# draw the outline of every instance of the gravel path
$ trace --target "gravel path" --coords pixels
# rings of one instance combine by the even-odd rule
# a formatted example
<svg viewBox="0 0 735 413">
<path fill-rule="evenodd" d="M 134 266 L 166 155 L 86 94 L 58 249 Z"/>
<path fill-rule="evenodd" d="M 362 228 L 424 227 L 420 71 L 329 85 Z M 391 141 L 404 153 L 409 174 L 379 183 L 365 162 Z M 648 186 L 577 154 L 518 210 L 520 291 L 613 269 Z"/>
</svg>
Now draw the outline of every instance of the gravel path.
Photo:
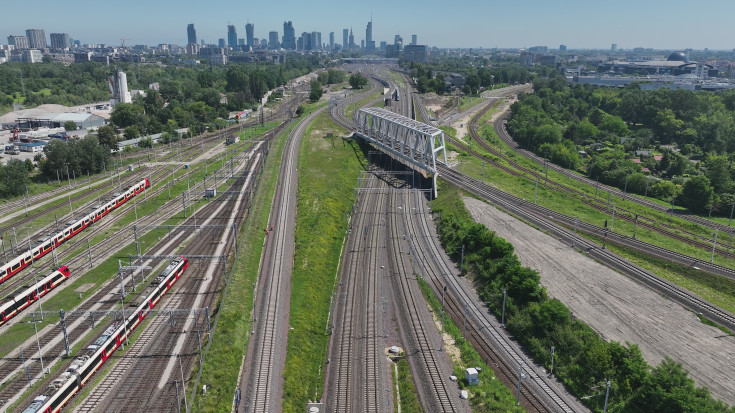
<svg viewBox="0 0 735 413">
<path fill-rule="evenodd" d="M 718 329 L 702 324 L 696 315 L 655 292 L 575 251 L 570 247 L 481 201 L 471 198 L 464 198 L 465 203 L 473 218 L 513 244 L 522 264 L 540 271 L 542 285 L 547 289 L 550 296 L 560 300 L 579 318 L 596 330 L 604 339 L 638 344 L 645 359 L 651 364 L 656 365 L 666 356 L 683 364 L 698 385 L 708 387 L 714 396 L 730 404 L 735 404 L 735 377 L 732 373 L 735 362 L 735 337 L 728 336 Z"/>
</svg>

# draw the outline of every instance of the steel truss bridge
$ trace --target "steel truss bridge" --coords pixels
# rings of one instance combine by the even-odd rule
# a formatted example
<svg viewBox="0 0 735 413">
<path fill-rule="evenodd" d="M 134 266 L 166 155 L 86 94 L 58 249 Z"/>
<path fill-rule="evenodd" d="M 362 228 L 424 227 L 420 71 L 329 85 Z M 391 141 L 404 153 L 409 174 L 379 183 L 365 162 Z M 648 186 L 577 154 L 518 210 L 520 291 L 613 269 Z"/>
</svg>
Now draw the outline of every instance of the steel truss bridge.
<svg viewBox="0 0 735 413">
<path fill-rule="evenodd" d="M 438 161 L 447 166 L 444 135 L 442 130 L 381 108 L 372 107 L 359 109 L 356 114 L 356 129 L 355 134 L 378 147 L 384 151 L 401 159 L 407 163 L 432 174 L 434 193 L 436 197 L 436 183 L 438 174 L 437 165 L 437 153 L 441 152 L 441 157 Z"/>
</svg>

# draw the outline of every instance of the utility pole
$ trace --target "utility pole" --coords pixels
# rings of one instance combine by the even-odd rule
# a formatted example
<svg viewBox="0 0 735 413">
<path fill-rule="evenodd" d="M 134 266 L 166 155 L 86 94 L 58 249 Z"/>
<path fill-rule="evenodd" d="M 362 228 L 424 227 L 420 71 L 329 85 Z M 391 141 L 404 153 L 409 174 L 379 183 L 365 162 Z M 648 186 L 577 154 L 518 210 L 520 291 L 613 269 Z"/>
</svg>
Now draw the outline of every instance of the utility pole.
<svg viewBox="0 0 735 413">
<path fill-rule="evenodd" d="M 505 311 L 506 297 L 506 289 L 504 289 L 502 290 L 503 294 L 502 312 L 501 319 L 501 328 L 503 328 L 505 327 L 504 322 Z"/>
<path fill-rule="evenodd" d="M 465 244 L 463 244 L 461 250 L 461 254 L 460 271 L 460 276 L 463 272 L 463 262 L 464 258 Z"/>
<path fill-rule="evenodd" d="M 711 263 L 713 263 L 713 260 L 716 247 L 717 243 L 718 231 L 720 230 L 716 230 L 714 238 L 714 240 L 711 257 L 710 262 Z"/>
<path fill-rule="evenodd" d="M 555 352 L 555 346 L 551 346 L 551 354 L 552 358 L 551 365 L 551 369 L 549 377 L 553 377 L 554 358 Z"/>
<path fill-rule="evenodd" d="M 615 204 L 613 204 L 612 211 L 611 223 L 610 227 L 610 231 L 613 232 L 614 221 L 615 213 Z"/>
<path fill-rule="evenodd" d="M 534 196 L 534 205 L 538 204 L 537 203 L 537 195 L 539 179 L 537 176 L 536 182 Z"/>
<path fill-rule="evenodd" d="M 606 385 L 607 389 L 606 390 L 606 394 L 604 408 L 603 413 L 607 413 L 607 409 L 608 405 L 609 394 L 611 383 L 611 381 L 610 380 L 606 380 Z"/>
</svg>

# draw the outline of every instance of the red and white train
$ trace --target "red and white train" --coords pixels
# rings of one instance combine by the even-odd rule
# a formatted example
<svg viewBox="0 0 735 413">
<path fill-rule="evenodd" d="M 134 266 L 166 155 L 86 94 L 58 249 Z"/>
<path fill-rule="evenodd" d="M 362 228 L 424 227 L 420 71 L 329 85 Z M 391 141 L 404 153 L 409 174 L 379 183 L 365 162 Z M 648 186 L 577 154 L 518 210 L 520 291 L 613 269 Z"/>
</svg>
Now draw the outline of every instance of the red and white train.
<svg viewBox="0 0 735 413">
<path fill-rule="evenodd" d="M 162 297 L 173 285 L 187 268 L 189 264 L 187 257 L 177 257 L 153 280 L 153 290 L 137 308 L 121 323 L 114 324 L 103 333 L 104 339 L 95 341 L 93 345 L 89 347 L 84 355 L 78 356 L 69 368 L 47 388 L 45 394 L 37 397 L 23 412 L 31 412 L 56 413 L 89 381 L 92 376 L 107 360 L 141 322 Z"/>
<path fill-rule="evenodd" d="M 4 282 L 28 266 L 34 261 L 39 259 L 66 241 L 70 239 L 93 223 L 97 221 L 138 194 L 142 192 L 151 185 L 148 179 L 144 178 L 123 192 L 116 195 L 111 199 L 102 205 L 94 207 L 92 211 L 79 219 L 72 222 L 64 229 L 38 242 L 35 246 L 30 249 L 26 250 L 16 257 L 0 267 L 0 283 Z"/>
<path fill-rule="evenodd" d="M 34 285 L 23 290 L 19 293 L 10 297 L 4 303 L 0 304 L 0 325 L 2 325 L 11 318 L 24 309 L 48 293 L 58 285 L 66 280 L 70 275 L 70 271 L 67 266 L 62 266 L 51 274 L 45 277 Z"/>
</svg>

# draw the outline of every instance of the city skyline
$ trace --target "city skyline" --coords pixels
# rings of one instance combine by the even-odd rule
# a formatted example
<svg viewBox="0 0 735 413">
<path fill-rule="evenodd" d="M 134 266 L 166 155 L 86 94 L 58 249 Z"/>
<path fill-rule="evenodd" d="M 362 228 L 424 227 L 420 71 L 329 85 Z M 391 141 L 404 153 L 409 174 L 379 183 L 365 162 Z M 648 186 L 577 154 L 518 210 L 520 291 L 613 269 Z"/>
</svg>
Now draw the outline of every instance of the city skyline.
<svg viewBox="0 0 735 413">
<path fill-rule="evenodd" d="M 2 38 L 12 35 L 22 36 L 28 28 L 43 29 L 47 33 L 66 33 L 83 43 L 121 44 L 121 38 L 126 37 L 126 44 L 156 45 L 160 43 L 185 45 L 187 41 L 186 28 L 191 22 L 196 26 L 198 39 L 216 44 L 219 38 L 227 38 L 227 24 L 234 25 L 239 33 L 244 33 L 247 22 L 255 25 L 255 38 L 267 40 L 269 31 L 278 31 L 283 37 L 283 21 L 292 21 L 296 32 L 337 32 L 346 27 L 354 27 L 356 45 L 364 40 L 366 23 L 373 19 L 373 40 L 390 42 L 397 33 L 408 40 L 412 34 L 418 34 L 421 44 L 443 48 L 448 47 L 518 48 L 544 45 L 553 48 L 565 43 L 569 49 L 608 49 L 615 42 L 620 50 L 641 47 L 668 50 L 693 49 L 732 50 L 735 46 L 735 32 L 728 19 L 735 7 L 735 3 L 724 0 L 705 0 L 692 7 L 691 3 L 662 1 L 638 2 L 622 0 L 604 9 L 598 5 L 577 0 L 568 1 L 562 5 L 536 0 L 528 0 L 520 4 L 492 0 L 481 4 L 465 1 L 447 6 L 441 3 L 428 1 L 419 6 L 378 0 L 362 11 L 357 11 L 341 2 L 330 2 L 315 10 L 292 0 L 284 0 L 273 10 L 238 9 L 232 2 L 213 0 L 203 10 L 200 2 L 185 0 L 177 2 L 145 2 L 134 0 L 127 2 L 124 8 L 130 12 L 120 12 L 120 6 L 83 0 L 72 10 L 62 3 L 41 0 L 31 5 L 15 1 L 5 6 L 5 14 L 14 18 L 4 20 Z M 83 20 L 85 25 L 74 25 Z"/>
</svg>

